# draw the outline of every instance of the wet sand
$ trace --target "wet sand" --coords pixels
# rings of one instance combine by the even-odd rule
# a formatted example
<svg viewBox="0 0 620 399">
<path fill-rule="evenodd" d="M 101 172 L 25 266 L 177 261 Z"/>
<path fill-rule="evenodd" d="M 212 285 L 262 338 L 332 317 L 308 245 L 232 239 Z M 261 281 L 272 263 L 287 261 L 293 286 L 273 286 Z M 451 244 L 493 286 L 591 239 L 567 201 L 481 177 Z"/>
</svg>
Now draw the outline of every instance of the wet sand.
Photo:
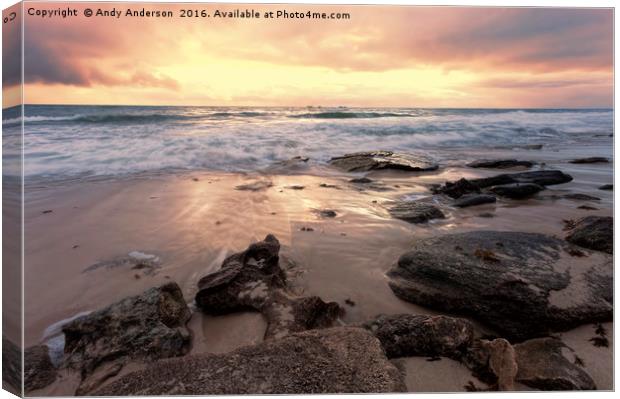
<svg viewBox="0 0 620 399">
<path fill-rule="evenodd" d="M 392 219 L 385 208 L 396 199 L 430 197 L 428 185 L 464 177 L 487 176 L 511 171 L 478 170 L 457 166 L 443 168 L 434 173 L 373 172 L 367 175 L 379 184 L 374 190 L 362 185 L 347 182 L 357 175 L 321 170 L 306 170 L 301 174 L 241 174 L 207 172 L 143 177 L 121 180 L 26 188 L 25 257 L 25 346 L 41 343 L 44 330 L 52 324 L 84 311 L 96 310 L 118 300 L 171 280 L 180 284 L 188 304 L 193 301 L 199 278 L 218 269 L 224 258 L 271 233 L 280 240 L 283 263 L 295 291 L 340 303 L 347 310 L 341 321 L 344 325 L 360 323 L 380 314 L 408 313 L 433 314 L 437 312 L 399 300 L 388 287 L 385 273 L 416 238 L 445 233 L 485 229 L 537 232 L 561 237 L 565 236 L 563 219 L 574 219 L 589 215 L 612 215 L 613 192 L 597 190 L 598 186 L 611 182 L 611 165 L 574 165 L 563 163 L 547 166 L 573 175 L 573 182 L 548 188 L 530 200 L 501 200 L 497 203 L 462 209 L 445 207 L 446 219 L 418 225 Z M 261 341 L 266 326 L 260 315 L 251 313 L 214 317 L 195 312 L 188 325 L 193 335 L 191 353 L 220 353 Z M 427 363 L 425 358 L 405 358 L 408 388 L 413 391 L 465 391 L 469 370 L 448 359 Z M 594 335 L 592 325 L 586 325 L 562 335 L 584 360 L 587 369 L 600 389 L 612 389 L 612 348 L 596 348 L 587 340 Z M 91 265 L 128 254 L 133 251 L 156 255 L 162 264 L 151 273 L 120 267 L 84 271 Z M 35 394 L 71 395 L 73 387 L 68 377 Z M 600 197 L 601 201 L 588 202 L 551 198 L 565 193 L 582 193 Z M 240 191 L 234 187 L 257 181 L 269 181 L 274 185 L 262 191 Z M 333 218 L 322 217 L 317 210 L 332 209 L 338 214 Z M 597 210 L 576 209 L 581 204 L 593 205 Z M 486 331 L 477 324 L 480 334 Z M 292 189 L 299 184 L 305 189 Z"/>
</svg>

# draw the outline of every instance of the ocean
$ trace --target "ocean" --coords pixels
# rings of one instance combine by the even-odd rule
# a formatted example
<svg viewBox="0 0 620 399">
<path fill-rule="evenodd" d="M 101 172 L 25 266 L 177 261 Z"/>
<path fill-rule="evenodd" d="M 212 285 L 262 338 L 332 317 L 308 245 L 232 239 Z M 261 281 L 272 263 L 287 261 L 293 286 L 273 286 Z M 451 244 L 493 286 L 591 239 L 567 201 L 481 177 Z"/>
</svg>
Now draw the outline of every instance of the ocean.
<svg viewBox="0 0 620 399">
<path fill-rule="evenodd" d="M 162 173 L 192 170 L 209 170 L 239 172 L 258 171 L 282 160 L 297 156 L 309 156 L 313 164 L 324 165 L 332 157 L 351 152 L 382 149 L 426 154 L 449 163 L 473 148 L 478 151 L 542 144 L 548 150 L 565 146 L 608 148 L 611 154 L 610 136 L 613 132 L 613 109 L 429 109 L 417 108 L 225 107 L 93 106 L 26 105 L 24 122 L 24 174 L 27 181 L 61 181 L 67 179 L 110 178 L 148 173 Z M 5 164 L 19 157 L 20 120 L 17 108 L 4 109 L 3 118 Z M 4 174 L 17 173 L 15 168 L 8 167 Z"/>
</svg>

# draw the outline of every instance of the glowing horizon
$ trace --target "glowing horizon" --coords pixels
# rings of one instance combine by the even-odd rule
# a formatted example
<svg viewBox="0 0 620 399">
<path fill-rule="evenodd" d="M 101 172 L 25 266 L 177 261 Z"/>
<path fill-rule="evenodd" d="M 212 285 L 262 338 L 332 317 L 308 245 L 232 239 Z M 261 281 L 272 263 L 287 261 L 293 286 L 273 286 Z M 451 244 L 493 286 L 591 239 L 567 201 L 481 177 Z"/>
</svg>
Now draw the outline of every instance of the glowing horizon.
<svg viewBox="0 0 620 399">
<path fill-rule="evenodd" d="M 611 108 L 613 104 L 613 11 L 609 9 L 555 9 L 375 6 L 191 5 L 210 10 L 254 9 L 262 13 L 279 9 L 351 13 L 351 20 L 188 19 L 178 17 L 179 4 L 102 4 L 46 3 L 39 6 L 48 9 L 68 6 L 79 9 L 79 16 L 65 19 L 25 16 L 25 68 L 24 103 L 41 104 L 239 106 L 325 106 L 449 108 Z M 163 19 L 87 18 L 82 15 L 86 7 L 105 10 L 133 8 L 174 11 L 176 17 Z M 18 82 L 5 81 L 5 108 L 11 91 L 19 89 Z M 35 3 L 26 3 L 25 8 L 38 7 Z"/>
</svg>

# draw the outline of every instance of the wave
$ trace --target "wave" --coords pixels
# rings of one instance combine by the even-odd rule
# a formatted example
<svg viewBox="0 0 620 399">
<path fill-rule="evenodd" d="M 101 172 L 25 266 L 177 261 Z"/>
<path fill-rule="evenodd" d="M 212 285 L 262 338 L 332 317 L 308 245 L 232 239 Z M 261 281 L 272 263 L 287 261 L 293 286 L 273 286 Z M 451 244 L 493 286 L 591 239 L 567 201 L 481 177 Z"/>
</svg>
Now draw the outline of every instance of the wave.
<svg viewBox="0 0 620 399">
<path fill-rule="evenodd" d="M 293 115 L 288 116 L 291 118 L 310 119 L 367 119 L 374 118 L 397 117 L 414 117 L 414 115 L 410 114 L 389 113 L 371 112 L 353 112 L 336 111 L 332 112 L 306 113 L 303 114 Z"/>
</svg>

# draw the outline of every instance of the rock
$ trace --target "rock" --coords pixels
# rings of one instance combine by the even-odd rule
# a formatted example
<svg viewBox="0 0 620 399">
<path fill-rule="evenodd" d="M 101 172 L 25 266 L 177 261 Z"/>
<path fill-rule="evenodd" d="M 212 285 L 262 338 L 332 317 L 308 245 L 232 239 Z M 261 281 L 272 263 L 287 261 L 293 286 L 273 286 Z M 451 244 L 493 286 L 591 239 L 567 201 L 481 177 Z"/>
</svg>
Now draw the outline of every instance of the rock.
<svg viewBox="0 0 620 399">
<path fill-rule="evenodd" d="M 20 348 L 9 339 L 3 335 L 2 340 L 2 375 L 3 389 L 6 389 L 19 396 L 21 394 L 22 378 L 22 352 Z"/>
<path fill-rule="evenodd" d="M 613 191 L 613 184 L 606 184 L 599 187 L 599 190 L 602 190 Z"/>
<path fill-rule="evenodd" d="M 337 216 L 337 214 L 334 210 L 324 209 L 322 210 L 318 210 L 317 213 L 318 213 L 320 217 L 327 218 L 333 218 Z"/>
<path fill-rule="evenodd" d="M 360 177 L 362 178 L 356 178 L 349 180 L 350 183 L 363 184 L 368 184 L 373 182 L 373 180 L 369 178 L 365 177 Z"/>
<path fill-rule="evenodd" d="M 586 194 L 576 193 L 570 193 L 572 194 L 567 194 L 563 196 L 563 198 L 572 200 L 587 201 L 600 201 L 600 198 L 592 196 Z"/>
<path fill-rule="evenodd" d="M 533 162 L 527 161 L 521 161 L 513 159 L 506 159 L 502 160 L 477 160 L 473 162 L 467 164 L 468 167 L 477 168 L 492 168 L 501 169 L 517 167 L 524 167 L 529 168 L 533 166 Z"/>
<path fill-rule="evenodd" d="M 176 283 L 171 282 L 160 286 L 152 288 L 139 295 L 126 298 L 103 309 L 78 318 L 64 325 L 62 329 L 65 336 L 65 356 L 62 362 L 64 366 L 80 371 L 83 383 L 78 390 L 81 394 L 86 393 L 85 386 L 93 388 L 91 376 L 126 363 L 131 360 L 146 361 L 184 355 L 189 350 L 190 334 L 185 325 L 192 315 L 185 302 L 180 288 Z"/>
<path fill-rule="evenodd" d="M 517 381 L 531 387 L 547 391 L 552 390 L 595 390 L 596 386 L 592 379 L 581 366 L 577 364 L 574 351 L 559 340 L 554 338 L 540 338 L 530 340 L 514 346 L 518 366 Z"/>
<path fill-rule="evenodd" d="M 433 193 L 444 194 L 456 199 L 466 194 L 473 193 L 479 193 L 481 189 L 502 185 L 518 183 L 529 183 L 541 186 L 553 185 L 565 183 L 572 180 L 571 176 L 560 171 L 552 170 L 535 171 L 506 174 L 502 174 L 490 177 L 469 180 L 462 178 L 455 182 L 447 182 L 442 186 L 433 189 Z"/>
<path fill-rule="evenodd" d="M 283 160 L 275 162 L 274 164 L 267 168 L 267 171 L 273 172 L 284 171 L 297 171 L 304 170 L 308 168 L 308 164 L 309 158 L 302 156 L 296 156 L 287 160 Z"/>
<path fill-rule="evenodd" d="M 566 240 L 582 247 L 613 254 L 613 217 L 587 216 L 576 222 L 566 237 Z"/>
<path fill-rule="evenodd" d="M 280 340 L 266 341 L 258 345 L 244 347 L 228 353 L 199 355 L 186 358 L 160 361 L 143 370 L 129 374 L 97 391 L 96 396 L 163 395 L 198 395 L 287 394 L 380 393 L 405 392 L 406 388 L 401 373 L 385 356 L 378 340 L 368 332 L 359 328 L 342 327 L 294 334 Z"/>
<path fill-rule="evenodd" d="M 478 378 L 487 383 L 496 386 L 499 391 L 512 391 L 516 389 L 514 384 L 518 369 L 515 351 L 512 345 L 506 340 L 502 338 L 498 338 L 491 341 L 483 339 L 475 341 L 468 349 L 466 354 L 463 359 L 464 364 L 471 369 Z"/>
<path fill-rule="evenodd" d="M 602 157 L 589 157 L 587 158 L 583 158 L 577 159 L 570 161 L 570 163 L 575 164 L 581 164 L 602 163 L 609 163 L 609 159 Z"/>
<path fill-rule="evenodd" d="M 269 188 L 273 186 L 273 182 L 266 180 L 259 180 L 254 182 L 246 184 L 241 185 L 237 185 L 235 188 L 236 190 L 247 191 L 251 191 L 255 192 L 267 190 Z"/>
<path fill-rule="evenodd" d="M 128 270 L 141 270 L 148 275 L 153 275 L 161 265 L 161 262 L 159 257 L 153 254 L 149 254 L 139 251 L 133 251 L 128 254 L 129 255 L 116 257 L 108 260 L 98 262 L 85 268 L 82 272 L 89 272 L 100 269 L 111 269 L 122 268 Z"/>
<path fill-rule="evenodd" d="M 578 206 L 577 209 L 590 210 L 597 210 L 599 209 L 591 206 L 585 205 L 580 205 L 582 206 Z"/>
<path fill-rule="evenodd" d="M 272 235 L 268 235 L 263 241 L 252 244 L 244 251 L 233 255 L 224 260 L 220 270 L 203 277 L 198 283 L 198 292 L 195 297 L 196 304 L 204 313 L 218 315 L 244 310 L 251 309 L 261 312 L 267 320 L 268 324 L 264 339 L 280 338 L 290 333 L 304 331 L 309 329 L 329 327 L 343 312 L 342 308 L 335 302 L 326 303 L 318 297 L 293 297 L 286 292 L 286 276 L 279 264 L 279 241 Z"/>
<path fill-rule="evenodd" d="M 55 368 L 51 361 L 49 354 L 49 348 L 45 345 L 38 345 L 26 349 L 24 353 L 24 388 L 26 392 L 43 388 L 55 381 L 57 373 Z"/>
<path fill-rule="evenodd" d="M 305 186 L 301 185 L 293 185 L 285 187 L 288 189 L 297 190 L 301 190 L 305 189 Z"/>
<path fill-rule="evenodd" d="M 500 185 L 492 187 L 491 190 L 494 193 L 500 196 L 509 198 L 514 199 L 521 199 L 529 197 L 543 190 L 544 188 L 536 184 L 530 183 L 514 183 L 512 184 Z"/>
<path fill-rule="evenodd" d="M 432 171 L 438 169 L 438 165 L 428 158 L 404 153 L 396 153 L 389 151 L 373 151 L 369 152 L 361 152 L 349 154 L 339 157 L 335 157 L 330 160 L 331 164 L 341 169 L 351 172 L 355 172 L 375 170 L 390 169 L 410 171 Z"/>
<path fill-rule="evenodd" d="M 401 314 L 395 315 L 381 315 L 374 320 L 365 323 L 364 327 L 373 332 L 382 344 L 388 358 L 392 358 L 412 356 L 427 356 L 431 357 L 442 356 L 459 359 L 466 349 L 473 342 L 473 326 L 467 320 L 443 316 L 436 316 Z"/>
<path fill-rule="evenodd" d="M 412 223 L 423 223 L 433 219 L 443 219 L 445 216 L 442 211 L 435 206 L 431 204 L 418 201 L 402 201 L 397 203 L 388 210 L 392 217 Z"/>
<path fill-rule="evenodd" d="M 492 195 L 482 194 L 468 194 L 461 197 L 456 201 L 452 204 L 456 207 L 460 207 L 461 208 L 479 205 L 483 204 L 494 203 L 496 202 L 496 197 Z"/>
<path fill-rule="evenodd" d="M 566 330 L 585 323 L 612 319 L 612 261 L 610 256 L 591 252 L 583 257 L 571 257 L 570 252 L 576 248 L 562 240 L 540 234 L 512 232 L 486 231 L 474 231 L 427 238 L 416 241 L 411 250 L 400 257 L 396 266 L 388 272 L 390 289 L 401 299 L 427 307 L 455 314 L 469 315 L 487 324 L 511 339 L 524 339 L 545 335 L 550 331 Z"/>
<path fill-rule="evenodd" d="M 320 186 L 318 187 L 325 188 L 331 188 L 338 189 L 340 188 L 336 185 L 324 183 L 322 183 L 318 185 Z"/>
</svg>

